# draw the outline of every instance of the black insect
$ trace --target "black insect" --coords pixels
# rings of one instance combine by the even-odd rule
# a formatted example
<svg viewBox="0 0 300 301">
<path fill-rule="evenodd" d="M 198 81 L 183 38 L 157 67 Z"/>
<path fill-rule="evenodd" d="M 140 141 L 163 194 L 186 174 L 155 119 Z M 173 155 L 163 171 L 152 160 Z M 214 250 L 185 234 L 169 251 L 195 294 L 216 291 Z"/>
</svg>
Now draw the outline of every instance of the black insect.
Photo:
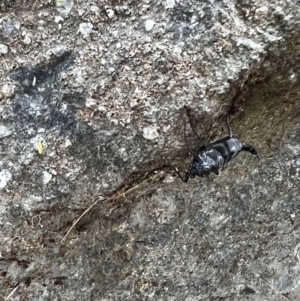
<svg viewBox="0 0 300 301">
<path fill-rule="evenodd" d="M 188 182 L 189 178 L 193 178 L 196 176 L 203 177 L 211 172 L 215 173 L 217 176 L 219 173 L 219 169 L 224 166 L 224 164 L 228 162 L 237 156 L 241 151 L 245 151 L 249 152 L 258 158 L 259 158 L 259 155 L 253 146 L 243 143 L 237 139 L 233 137 L 231 129 L 229 123 L 229 112 L 226 118 L 226 124 L 229 132 L 229 136 L 225 137 L 210 144 L 201 146 L 201 147 L 197 153 L 194 152 L 189 148 L 194 157 L 186 173 L 185 177 L 182 177 L 180 173 L 175 169 L 176 174 L 181 178 L 184 183 Z M 192 125 L 190 115 L 187 107 L 185 107 L 189 120 L 190 125 L 194 133 L 199 140 L 202 141 Z"/>
</svg>

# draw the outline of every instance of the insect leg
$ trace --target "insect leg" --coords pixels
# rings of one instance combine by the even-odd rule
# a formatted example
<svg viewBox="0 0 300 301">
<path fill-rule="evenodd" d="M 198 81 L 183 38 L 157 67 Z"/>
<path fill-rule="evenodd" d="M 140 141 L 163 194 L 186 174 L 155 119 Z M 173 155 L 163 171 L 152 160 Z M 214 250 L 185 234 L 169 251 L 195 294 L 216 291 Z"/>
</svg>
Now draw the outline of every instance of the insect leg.
<svg viewBox="0 0 300 301">
<path fill-rule="evenodd" d="M 259 158 L 259 155 L 255 148 L 253 146 L 246 144 L 243 143 L 242 149 L 240 150 L 245 151 L 250 152 L 250 153 L 258 158 Z"/>
<path fill-rule="evenodd" d="M 174 166 L 174 170 L 176 174 L 180 177 L 183 182 L 187 183 L 189 178 L 189 176 L 187 172 L 185 176 L 184 179 L 180 173 L 179 173 L 175 167 Z"/>
<path fill-rule="evenodd" d="M 197 133 L 192 124 L 190 114 L 188 110 L 187 106 L 184 106 L 185 110 L 186 110 L 190 125 L 193 132 L 200 141 L 204 142 L 203 140 Z M 202 143 L 204 144 L 206 143 Z"/>
<path fill-rule="evenodd" d="M 219 170 L 216 168 L 211 170 L 214 174 L 219 175 Z"/>
</svg>

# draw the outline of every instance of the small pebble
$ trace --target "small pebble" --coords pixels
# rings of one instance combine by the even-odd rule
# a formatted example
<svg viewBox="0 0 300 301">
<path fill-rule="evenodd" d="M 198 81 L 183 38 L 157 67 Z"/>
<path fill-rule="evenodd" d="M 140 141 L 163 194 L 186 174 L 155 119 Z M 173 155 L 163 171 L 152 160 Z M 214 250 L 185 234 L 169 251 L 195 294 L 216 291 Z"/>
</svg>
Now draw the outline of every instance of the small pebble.
<svg viewBox="0 0 300 301">
<path fill-rule="evenodd" d="M 10 129 L 3 125 L 0 125 L 0 138 L 3 138 L 11 135 L 12 133 L 12 131 Z"/>
<path fill-rule="evenodd" d="M 42 177 L 42 181 L 44 185 L 48 184 L 52 178 L 52 174 L 48 173 L 50 172 L 44 171 L 43 172 Z"/>
<path fill-rule="evenodd" d="M 113 10 L 111 9 L 109 9 L 106 11 L 108 16 L 110 19 L 114 18 L 115 14 Z"/>
<path fill-rule="evenodd" d="M 300 159 L 297 159 L 293 161 L 293 166 L 296 167 L 300 167 Z"/>
<path fill-rule="evenodd" d="M 60 16 L 55 16 L 55 22 L 57 23 L 61 23 L 65 20 Z"/>
<path fill-rule="evenodd" d="M 57 57 L 61 57 L 66 53 L 67 49 L 67 47 L 63 45 L 58 45 L 53 48 L 51 50 L 54 56 L 55 55 Z"/>
<path fill-rule="evenodd" d="M 90 107 L 89 108 L 94 106 L 98 104 L 97 103 L 95 99 L 91 98 L 87 98 L 86 101 L 86 107 Z"/>
<path fill-rule="evenodd" d="M 74 5 L 74 1 L 72 0 L 56 0 L 56 7 L 59 12 L 63 18 L 66 18 L 68 16 L 72 9 Z"/>
<path fill-rule="evenodd" d="M 31 44 L 32 39 L 31 38 L 29 35 L 25 35 L 24 40 L 23 38 L 23 43 L 27 45 Z"/>
<path fill-rule="evenodd" d="M 151 31 L 153 27 L 155 22 L 152 20 L 146 20 L 145 23 L 145 30 L 147 31 Z"/>
<path fill-rule="evenodd" d="M 166 4 L 165 7 L 168 8 L 174 8 L 175 4 L 175 0 L 166 0 Z"/>
<path fill-rule="evenodd" d="M 92 31 L 93 27 L 94 26 L 90 23 L 80 23 L 78 32 L 80 32 L 83 36 L 84 37 L 88 37 Z"/>
<path fill-rule="evenodd" d="M 0 44 L 0 52 L 1 54 L 5 54 L 8 53 L 8 46 L 4 44 Z"/>
<path fill-rule="evenodd" d="M 3 85 L 2 90 L 3 95 L 7 96 L 5 97 L 11 97 L 9 96 L 13 95 L 15 88 L 15 86 L 11 84 L 7 84 L 7 83 Z"/>
<path fill-rule="evenodd" d="M 98 13 L 100 9 L 99 8 L 99 7 L 95 5 L 91 5 L 90 9 L 91 11 L 92 12 L 96 14 Z"/>
</svg>

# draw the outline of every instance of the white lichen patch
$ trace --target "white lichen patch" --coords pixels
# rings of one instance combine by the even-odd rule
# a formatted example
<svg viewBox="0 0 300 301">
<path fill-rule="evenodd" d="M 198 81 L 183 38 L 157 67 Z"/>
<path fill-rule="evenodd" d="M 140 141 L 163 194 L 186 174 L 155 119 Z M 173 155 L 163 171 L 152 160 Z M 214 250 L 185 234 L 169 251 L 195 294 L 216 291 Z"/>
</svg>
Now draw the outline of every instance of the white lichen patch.
<svg viewBox="0 0 300 301">
<path fill-rule="evenodd" d="M 42 181 L 44 185 L 48 184 L 51 180 L 52 178 L 52 174 L 46 171 L 43 171 L 42 174 Z"/>
<path fill-rule="evenodd" d="M 157 131 L 156 127 L 150 126 L 149 127 L 145 127 L 143 130 L 143 137 L 146 139 L 151 140 L 155 139 L 159 137 L 159 135 Z"/>
<path fill-rule="evenodd" d="M 7 83 L 3 85 L 1 90 L 3 95 L 6 95 L 4 96 L 8 97 L 12 96 L 15 90 L 15 85 L 8 83 Z"/>
<path fill-rule="evenodd" d="M 12 175 L 8 170 L 4 169 L 0 171 L 0 189 L 3 189 L 7 184 L 12 177 Z"/>
<path fill-rule="evenodd" d="M 21 202 L 22 206 L 25 210 L 30 211 L 35 208 L 40 207 L 38 206 L 43 200 L 43 198 L 39 196 L 35 196 L 33 195 L 21 200 Z"/>
<path fill-rule="evenodd" d="M 0 125 L 0 138 L 3 138 L 11 135 L 12 133 L 12 132 L 8 127 L 1 124 Z"/>
</svg>

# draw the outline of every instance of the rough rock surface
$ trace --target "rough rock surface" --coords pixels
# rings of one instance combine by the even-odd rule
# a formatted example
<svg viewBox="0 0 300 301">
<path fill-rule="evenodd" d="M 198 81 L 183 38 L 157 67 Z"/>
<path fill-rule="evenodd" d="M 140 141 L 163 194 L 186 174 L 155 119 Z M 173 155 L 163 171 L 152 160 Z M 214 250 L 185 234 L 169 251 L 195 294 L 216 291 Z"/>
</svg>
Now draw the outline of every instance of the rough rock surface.
<svg viewBox="0 0 300 301">
<path fill-rule="evenodd" d="M 145 0 L 79 1 L 65 0 L 9 1 L 0 1 L 0 218 L 0 298 L 8 300 L 195 300 L 299 300 L 300 296 L 300 202 L 299 190 L 300 152 L 299 99 L 300 29 L 299 0 L 227 0 L 183 1 L 175 0 L 153 1 Z M 228 164 L 219 176 L 212 175 L 203 179 L 191 179 L 186 185 L 176 177 L 169 166 L 174 165 L 183 173 L 191 159 L 184 144 L 183 133 L 186 128 L 188 144 L 194 150 L 200 145 L 194 138 L 183 109 L 184 104 L 190 108 L 194 126 L 207 142 L 225 136 L 223 117 L 232 103 L 235 111 L 232 117 L 233 132 L 243 141 L 255 145 L 261 156 L 260 161 L 244 153 Z M 91 208 L 82 218 L 77 219 L 87 208 Z M 79 223 L 64 237 L 74 222 Z"/>
</svg>

